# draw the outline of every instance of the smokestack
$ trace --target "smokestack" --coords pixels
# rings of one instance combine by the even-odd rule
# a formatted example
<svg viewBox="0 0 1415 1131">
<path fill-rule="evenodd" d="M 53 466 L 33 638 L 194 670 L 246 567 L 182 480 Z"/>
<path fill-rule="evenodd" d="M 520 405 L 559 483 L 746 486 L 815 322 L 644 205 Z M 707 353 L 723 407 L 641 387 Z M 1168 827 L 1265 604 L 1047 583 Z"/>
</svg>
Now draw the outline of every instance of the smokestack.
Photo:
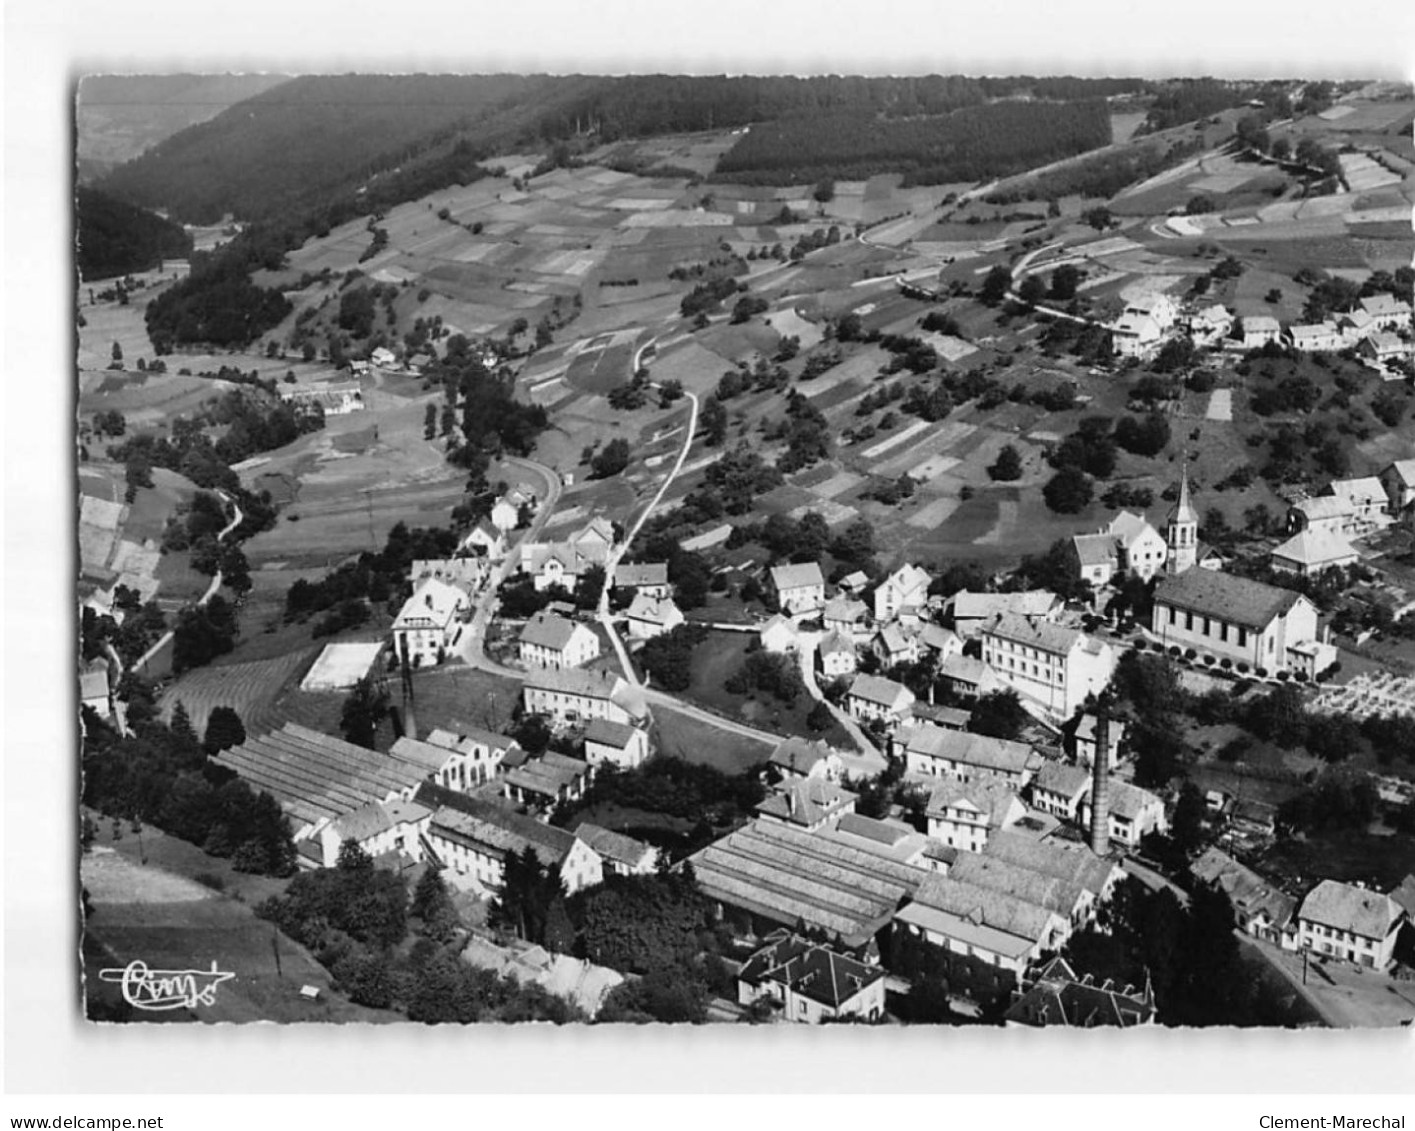
<svg viewBox="0 0 1415 1131">
<path fill-rule="evenodd" d="M 1091 849 L 1099 856 L 1107 855 L 1109 848 L 1109 780 L 1110 758 L 1110 725 L 1109 710 L 1103 707 L 1098 715 L 1095 730 L 1096 751 L 1094 760 L 1091 799 Z"/>
</svg>

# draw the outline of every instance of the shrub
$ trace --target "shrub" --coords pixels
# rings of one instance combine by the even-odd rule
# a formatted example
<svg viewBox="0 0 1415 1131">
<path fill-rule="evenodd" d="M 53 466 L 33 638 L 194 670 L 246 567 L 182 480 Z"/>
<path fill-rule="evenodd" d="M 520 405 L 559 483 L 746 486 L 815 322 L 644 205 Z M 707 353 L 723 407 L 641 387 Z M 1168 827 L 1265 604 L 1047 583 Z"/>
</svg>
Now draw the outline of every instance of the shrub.
<svg viewBox="0 0 1415 1131">
<path fill-rule="evenodd" d="M 1298 670 L 1300 671 L 1293 673 L 1293 677 L 1297 682 L 1302 683 L 1308 682 L 1308 676 L 1306 672 Z"/>
<path fill-rule="evenodd" d="M 1197 650 L 1191 647 L 1184 650 L 1183 655 L 1184 659 L 1190 662 L 1194 661 L 1197 656 Z"/>
<path fill-rule="evenodd" d="M 1233 668 L 1233 660 L 1224 656 L 1219 662 L 1222 669 L 1227 671 Z"/>
<path fill-rule="evenodd" d="M 1266 679 L 1268 675 L 1266 667 L 1258 666 L 1255 670 L 1254 674 L 1261 679 Z"/>
<path fill-rule="evenodd" d="M 204 886 L 219 892 L 224 891 L 225 885 L 224 879 L 220 876 L 213 873 L 205 872 L 198 872 L 193 875 L 193 879 Z"/>
<path fill-rule="evenodd" d="M 1238 675 L 1248 675 L 1248 665 L 1241 660 L 1238 660 Z"/>
<path fill-rule="evenodd" d="M 1178 658 L 1181 654 L 1181 649 L 1177 646 L 1170 646 L 1168 650 L 1169 655 L 1174 658 Z"/>
</svg>

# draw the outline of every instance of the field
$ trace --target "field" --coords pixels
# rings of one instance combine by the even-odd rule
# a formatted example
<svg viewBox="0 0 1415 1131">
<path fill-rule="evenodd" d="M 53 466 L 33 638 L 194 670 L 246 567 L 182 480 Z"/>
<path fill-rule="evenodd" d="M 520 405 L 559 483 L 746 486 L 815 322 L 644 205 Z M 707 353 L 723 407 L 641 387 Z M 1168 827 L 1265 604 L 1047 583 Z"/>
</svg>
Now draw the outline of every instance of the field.
<svg viewBox="0 0 1415 1131">
<path fill-rule="evenodd" d="M 657 746 L 662 753 L 690 762 L 712 766 L 728 774 L 737 774 L 765 762 L 771 751 L 770 745 L 733 734 L 667 707 L 655 706 L 654 713 Z"/>
<path fill-rule="evenodd" d="M 239 715 L 248 731 L 269 729 L 261 724 L 281 690 L 298 679 L 317 653 L 314 647 L 306 647 L 272 659 L 198 668 L 184 674 L 164 691 L 159 706 L 165 717 L 180 701 L 198 734 L 204 734 L 211 710 L 218 706 L 231 707 Z"/>
</svg>

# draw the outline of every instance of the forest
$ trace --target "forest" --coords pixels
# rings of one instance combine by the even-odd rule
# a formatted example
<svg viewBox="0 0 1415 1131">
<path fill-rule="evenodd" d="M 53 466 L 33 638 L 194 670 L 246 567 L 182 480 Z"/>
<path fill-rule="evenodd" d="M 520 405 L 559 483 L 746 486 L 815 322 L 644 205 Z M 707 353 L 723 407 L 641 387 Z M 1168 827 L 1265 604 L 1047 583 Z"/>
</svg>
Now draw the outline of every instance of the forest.
<svg viewBox="0 0 1415 1131">
<path fill-rule="evenodd" d="M 1078 102 L 998 102 L 964 108 L 949 114 L 891 120 L 863 110 L 787 117 L 753 127 L 720 161 L 714 178 L 749 184 L 809 183 L 828 177 L 859 179 L 886 172 L 903 172 L 906 183 L 927 184 L 999 177 L 1109 144 L 1110 112 L 1102 100 Z"/>
<path fill-rule="evenodd" d="M 90 282 L 154 269 L 166 258 L 188 258 L 192 250 L 192 238 L 181 227 L 154 214 L 82 186 L 76 193 L 76 217 L 79 273 L 83 281 Z"/>
<path fill-rule="evenodd" d="M 218 253 L 212 256 L 193 256 L 191 274 L 151 300 L 145 313 L 148 334 L 157 355 L 171 353 L 175 346 L 206 342 L 219 347 L 245 347 L 279 322 L 292 310 L 292 304 L 280 291 L 255 285 L 236 255 Z"/>
</svg>

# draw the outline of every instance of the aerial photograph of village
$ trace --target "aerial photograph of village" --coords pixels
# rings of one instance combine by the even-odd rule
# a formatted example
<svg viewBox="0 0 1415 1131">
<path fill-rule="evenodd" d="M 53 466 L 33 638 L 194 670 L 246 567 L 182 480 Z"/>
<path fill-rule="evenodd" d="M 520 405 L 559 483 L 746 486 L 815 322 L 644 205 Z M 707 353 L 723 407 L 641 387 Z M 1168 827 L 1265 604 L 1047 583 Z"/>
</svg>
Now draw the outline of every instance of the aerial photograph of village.
<svg viewBox="0 0 1415 1131">
<path fill-rule="evenodd" d="M 91 74 L 75 81 L 73 198 L 78 811 L 74 812 L 84 1012 L 91 1022 L 664 1023 L 807 1026 L 1394 1028 L 1415 1022 L 1415 140 L 1415 88 L 1375 79 L 1032 75 L 284 74 Z"/>
</svg>

